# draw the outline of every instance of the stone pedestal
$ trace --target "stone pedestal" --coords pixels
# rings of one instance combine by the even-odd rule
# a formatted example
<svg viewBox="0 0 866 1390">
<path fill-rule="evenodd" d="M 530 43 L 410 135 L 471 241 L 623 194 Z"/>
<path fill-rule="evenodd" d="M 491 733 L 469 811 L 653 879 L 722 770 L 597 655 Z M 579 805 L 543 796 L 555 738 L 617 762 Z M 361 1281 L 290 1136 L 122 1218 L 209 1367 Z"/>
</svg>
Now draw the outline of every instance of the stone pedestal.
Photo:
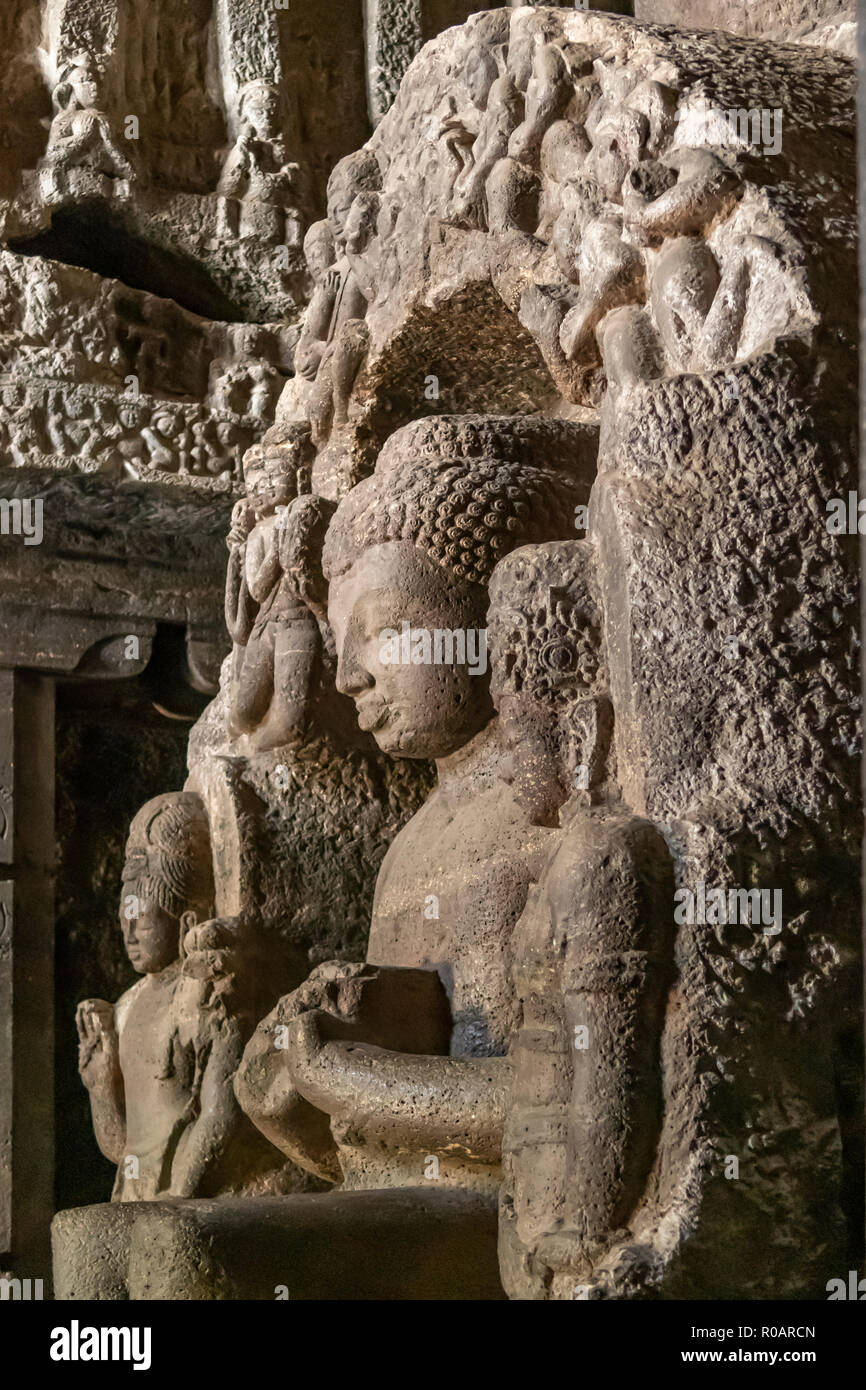
<svg viewBox="0 0 866 1390">
<path fill-rule="evenodd" d="M 495 1300 L 504 1298 L 497 1265 L 497 1220 L 495 1204 L 468 1193 L 417 1188 L 381 1191 L 339 1192 L 279 1197 L 113 1204 L 69 1210 L 57 1216 L 52 1229 L 57 1299 L 208 1300 Z"/>
</svg>

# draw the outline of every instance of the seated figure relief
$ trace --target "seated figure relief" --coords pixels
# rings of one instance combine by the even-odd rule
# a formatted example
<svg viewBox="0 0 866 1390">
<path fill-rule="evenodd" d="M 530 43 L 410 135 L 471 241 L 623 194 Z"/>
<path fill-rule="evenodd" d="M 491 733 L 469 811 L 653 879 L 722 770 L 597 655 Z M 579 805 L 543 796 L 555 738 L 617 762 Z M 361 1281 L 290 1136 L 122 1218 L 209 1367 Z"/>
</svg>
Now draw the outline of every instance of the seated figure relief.
<svg viewBox="0 0 866 1390">
<path fill-rule="evenodd" d="M 39 167 L 40 184 L 44 198 L 49 201 L 72 190 L 67 180 L 78 170 L 101 180 L 133 179 L 135 173 L 133 165 L 115 137 L 108 118 L 100 108 L 100 74 L 95 60 L 88 53 L 81 53 L 66 62 L 61 70 L 53 94 L 55 113 L 49 133 L 48 145 Z"/>
<path fill-rule="evenodd" d="M 226 232 L 233 237 L 260 236 L 276 244 L 299 247 L 303 232 L 303 214 L 300 207 L 305 201 L 301 186 L 302 172 L 299 163 L 289 161 L 281 129 L 279 89 L 267 81 L 257 80 L 245 84 L 238 95 L 239 132 L 234 145 L 226 157 L 216 190 L 225 201 Z"/>
<path fill-rule="evenodd" d="M 574 504 L 590 485 L 594 437 L 587 427 L 546 420 L 468 416 L 422 420 L 390 437 L 373 475 L 340 502 L 325 541 L 330 617 L 338 648 L 337 686 L 355 701 L 359 723 L 390 756 L 436 760 L 438 788 L 392 843 L 379 873 L 366 964 L 327 963 L 263 1021 L 249 1045 L 235 1083 L 242 1106 L 268 1137 L 303 1167 L 352 1189 L 418 1185 L 423 1180 L 425 1158 L 435 1156 L 442 1184 L 497 1193 L 510 1040 L 517 1012 L 511 979 L 511 936 L 551 833 L 533 824 L 501 784 L 502 748 L 489 692 L 485 631 L 489 578 L 499 558 L 521 542 L 573 531 Z M 426 638 L 433 660 L 393 658 L 403 636 L 422 655 Z M 464 657 L 444 646 L 456 638 L 467 642 Z M 438 633 L 444 660 L 434 659 Z M 274 1046 L 280 1028 L 286 1045 Z"/>
</svg>

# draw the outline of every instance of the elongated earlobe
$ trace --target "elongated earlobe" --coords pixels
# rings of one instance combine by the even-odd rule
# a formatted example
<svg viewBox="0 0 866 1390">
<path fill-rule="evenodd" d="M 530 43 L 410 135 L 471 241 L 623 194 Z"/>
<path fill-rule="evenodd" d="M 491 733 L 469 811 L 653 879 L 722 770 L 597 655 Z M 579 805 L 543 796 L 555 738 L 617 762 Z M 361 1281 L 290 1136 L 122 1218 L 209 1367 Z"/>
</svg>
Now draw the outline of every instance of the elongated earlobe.
<svg viewBox="0 0 866 1390">
<path fill-rule="evenodd" d="M 181 914 L 179 921 L 179 957 L 182 961 L 186 955 L 184 947 L 184 941 L 188 932 L 197 925 L 199 920 L 197 912 L 192 909 L 188 909 Z"/>
</svg>

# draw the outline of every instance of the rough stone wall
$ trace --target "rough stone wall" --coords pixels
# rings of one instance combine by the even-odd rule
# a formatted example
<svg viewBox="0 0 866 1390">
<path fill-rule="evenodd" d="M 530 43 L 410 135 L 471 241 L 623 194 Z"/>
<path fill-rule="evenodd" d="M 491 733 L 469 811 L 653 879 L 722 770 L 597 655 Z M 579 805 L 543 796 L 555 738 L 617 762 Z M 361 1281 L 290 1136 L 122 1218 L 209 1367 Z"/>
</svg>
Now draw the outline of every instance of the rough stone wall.
<svg viewBox="0 0 866 1390">
<path fill-rule="evenodd" d="M 755 0 L 754 4 L 743 0 L 636 0 L 636 18 L 648 22 L 679 24 L 684 27 L 725 29 L 752 38 L 795 26 L 809 20 L 815 22 L 835 19 L 841 12 L 853 8 L 843 0 Z"/>
<path fill-rule="evenodd" d="M 261 0 L 198 0 L 179 14 L 172 5 L 84 5 L 75 0 L 5 6 L 0 23 L 5 77 L 0 105 L 0 211 L 2 346 L 0 369 L 0 461 L 7 466 L 57 468 L 134 478 L 179 477 L 200 487 L 230 490 L 238 482 L 243 452 L 269 425 L 280 390 L 292 371 L 295 321 L 309 290 L 301 247 L 306 228 L 323 205 L 326 175 L 337 158 L 363 141 L 369 129 L 365 100 L 362 8 L 358 0 L 337 0 L 323 25 L 320 7 L 305 0 L 283 10 Z"/>
<path fill-rule="evenodd" d="M 850 57 L 855 55 L 855 6 L 852 0 L 755 0 L 755 4 L 748 0 L 635 0 L 635 17 L 646 22 L 669 23 L 698 28 L 721 29 L 750 37 L 771 37 L 779 41 L 794 41 L 832 48 Z"/>
</svg>

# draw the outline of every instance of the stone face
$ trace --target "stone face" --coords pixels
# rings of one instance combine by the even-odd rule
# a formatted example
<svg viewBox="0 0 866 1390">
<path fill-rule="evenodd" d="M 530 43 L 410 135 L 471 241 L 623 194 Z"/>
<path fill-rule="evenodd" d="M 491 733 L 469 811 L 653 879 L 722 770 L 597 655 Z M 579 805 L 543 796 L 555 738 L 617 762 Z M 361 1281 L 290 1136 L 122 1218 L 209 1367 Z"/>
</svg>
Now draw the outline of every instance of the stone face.
<svg viewBox="0 0 866 1390">
<path fill-rule="evenodd" d="M 368 5 L 365 49 L 373 135 L 321 165 L 309 111 L 285 80 L 291 47 L 279 12 L 223 0 L 212 10 L 219 81 L 205 69 L 193 12 L 172 28 L 160 5 L 121 34 L 114 8 L 68 4 L 50 7 L 53 113 L 40 154 L 9 200 L 7 275 L 24 293 L 9 345 L 12 462 L 47 469 L 46 498 L 77 498 L 71 520 L 51 515 L 44 560 L 10 561 L 11 660 L 91 677 L 97 660 L 119 675 L 122 622 L 157 648 L 160 621 L 182 626 L 190 682 L 214 697 L 190 733 L 186 788 L 149 803 L 133 822 L 123 886 L 131 962 L 147 978 L 119 1001 L 79 1004 L 81 1063 L 101 1147 L 121 1166 L 112 1204 L 61 1211 L 53 1224 L 57 1288 L 64 1299 L 347 1297 L 570 1299 L 816 1299 L 860 1251 L 859 717 L 854 362 L 856 342 L 853 64 L 814 28 L 839 16 L 786 4 L 752 8 L 745 36 L 730 7 L 654 5 L 631 16 L 535 4 L 479 12 L 443 33 L 446 5 Z M 67 436 L 27 391 L 66 366 L 64 303 L 98 288 L 98 306 L 71 357 L 93 409 L 116 396 L 142 321 L 177 340 L 178 362 L 146 351 L 130 442 Z M 165 294 L 45 258 L 95 198 L 132 230 L 208 274 L 174 303 L 176 261 L 151 260 Z M 151 61 L 162 45 L 186 53 L 183 120 L 156 116 L 138 144 L 120 135 L 133 76 L 145 111 L 160 107 Z M 125 544 L 156 586 L 148 606 L 127 595 L 110 519 L 124 472 L 151 526 Z M 219 468 L 154 420 L 177 373 L 176 408 L 224 425 Z M 49 597 L 73 547 L 86 613 L 62 622 Z M 223 583 L 213 544 L 228 535 L 224 646 L 205 617 Z M 57 476 L 76 457 L 108 478 Z M 275 248 L 289 248 L 288 268 L 256 270 Z M 170 553 L 177 533 L 190 536 L 186 567 Z M 106 509 L 89 531 L 81 498 Z M 21 614 L 51 614 L 34 634 Z"/>
</svg>

